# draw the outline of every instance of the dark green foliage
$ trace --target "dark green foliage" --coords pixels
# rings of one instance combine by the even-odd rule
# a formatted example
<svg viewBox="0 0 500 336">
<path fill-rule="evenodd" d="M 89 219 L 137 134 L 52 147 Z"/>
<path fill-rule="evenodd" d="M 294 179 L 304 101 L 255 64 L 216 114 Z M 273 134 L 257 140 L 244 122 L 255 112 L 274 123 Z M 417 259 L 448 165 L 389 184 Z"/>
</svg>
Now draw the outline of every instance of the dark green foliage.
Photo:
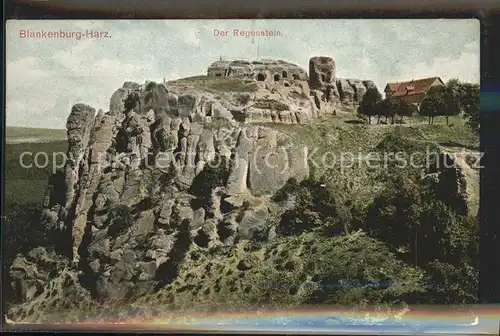
<svg viewBox="0 0 500 336">
<path fill-rule="evenodd" d="M 441 303 L 460 302 L 473 298 L 475 294 L 474 290 L 477 280 L 477 227 L 470 219 L 458 213 L 449 205 L 442 200 L 416 176 L 401 174 L 394 174 L 393 179 L 373 202 L 368 211 L 364 228 L 374 237 L 386 242 L 400 253 L 400 257 L 404 260 L 427 271 L 433 284 L 432 290 L 425 295 L 426 302 L 434 300 Z"/>
<path fill-rule="evenodd" d="M 4 247 L 4 252 L 3 259 L 4 265 L 9 264 L 18 253 L 26 252 L 38 246 L 46 246 L 50 245 L 47 234 L 45 228 L 40 220 L 41 214 L 41 205 L 34 203 L 27 203 L 23 204 L 9 203 L 5 208 L 5 216 L 2 222 L 3 227 Z"/>
<path fill-rule="evenodd" d="M 480 110 L 480 94 L 479 85 L 475 84 L 463 84 L 461 94 L 461 106 L 464 112 L 464 116 L 467 120 L 470 127 L 479 132 L 480 120 L 479 116 Z"/>
<path fill-rule="evenodd" d="M 129 207 L 123 204 L 117 204 L 112 207 L 109 212 L 106 222 L 108 226 L 108 234 L 112 237 L 117 237 L 121 233 L 122 233 L 127 229 L 133 225 L 133 219 L 131 213 L 131 211 Z"/>
<path fill-rule="evenodd" d="M 43 143 L 6 144 L 5 149 L 4 174 L 5 186 L 6 212 L 9 201 L 20 205 L 33 202 L 42 205 L 45 192 L 46 191 L 48 178 L 54 173 L 53 168 L 55 166 L 60 167 L 64 165 L 64 158 L 63 154 L 67 151 L 67 141 L 56 141 L 58 142 Z M 40 165 L 38 169 L 34 162 L 34 158 L 39 153 L 47 153 L 48 161 L 46 165 L 41 154 L 39 158 Z M 34 165 L 29 168 L 22 167 L 21 163 L 25 165 Z M 25 152 L 33 154 L 29 155 L 20 156 Z"/>
<path fill-rule="evenodd" d="M 266 270 L 267 266 L 259 269 L 262 275 L 261 281 L 276 285 L 257 289 L 272 296 L 274 300 L 294 299 L 281 291 L 289 293 L 295 284 L 297 292 L 292 295 L 300 295 L 301 303 L 314 304 L 362 305 L 367 304 L 393 303 L 403 296 L 424 291 L 423 276 L 421 271 L 398 260 L 385 244 L 362 233 L 355 233 L 351 235 L 332 237 L 327 237 L 314 234 L 306 234 L 281 238 L 274 243 L 282 248 L 272 259 L 281 266 L 279 272 Z M 299 258 L 294 258 L 298 251 L 303 251 Z M 310 278 L 307 283 L 298 279 Z"/>
<path fill-rule="evenodd" d="M 383 116 L 385 118 L 386 123 L 389 118 L 391 119 L 391 123 L 394 123 L 394 118 L 396 114 L 397 110 L 397 106 L 395 101 L 390 98 L 386 98 L 386 99 L 381 100 L 377 103 L 376 108 L 377 113 L 378 117 L 378 122 L 380 122 L 380 118 Z"/>
<path fill-rule="evenodd" d="M 379 91 L 375 88 L 369 88 L 363 97 L 358 109 L 358 112 L 360 115 L 368 117 L 368 122 L 371 123 L 371 117 L 378 114 L 377 107 L 381 100 L 382 100 L 382 96 Z"/>
<path fill-rule="evenodd" d="M 447 107 L 441 96 L 437 94 L 428 94 L 424 99 L 421 104 L 420 109 L 420 114 L 429 118 L 429 124 L 433 124 L 434 118 L 438 116 L 445 115 Z"/>
<path fill-rule="evenodd" d="M 407 116 L 411 116 L 413 113 L 413 108 L 409 103 L 402 99 L 396 103 L 396 116 L 397 114 L 400 118 L 401 123 L 402 122 L 404 117 Z"/>
<path fill-rule="evenodd" d="M 439 105 L 436 109 L 435 116 L 446 116 L 446 122 L 448 125 L 449 116 L 456 115 L 460 114 L 460 107 L 458 87 L 459 83 L 453 80 L 448 83 L 448 86 L 440 86 L 432 87 L 427 94 L 426 98 L 433 98 L 431 99 L 436 105 L 439 101 Z M 430 116 L 429 114 L 425 114 L 425 110 L 423 115 Z"/>
<path fill-rule="evenodd" d="M 288 182 L 283 191 L 279 192 L 274 199 L 283 199 L 284 193 L 293 198 L 294 207 L 283 214 L 277 230 L 281 235 L 296 235 L 308 231 L 316 229 L 322 229 L 326 230 L 331 234 L 339 234 L 343 231 L 338 224 L 337 219 L 337 203 L 335 198 L 331 191 L 324 183 L 311 179 L 307 179 L 298 184 L 293 180 Z"/>
<path fill-rule="evenodd" d="M 6 284 L 9 283 L 9 268 L 17 255 L 20 253 L 26 253 L 36 247 L 41 246 L 48 248 L 55 245 L 45 228 L 43 222 L 40 221 L 41 213 L 40 204 L 34 203 L 28 203 L 20 204 L 8 202 L 5 207 L 5 216 L 2 221 L 3 230 L 2 263 L 2 282 Z M 5 298 L 7 301 L 11 299 L 12 292 L 6 291 Z"/>
<path fill-rule="evenodd" d="M 288 180 L 286 184 L 273 195 L 272 200 L 275 202 L 282 202 L 288 199 L 289 195 L 299 189 L 299 184 L 295 178 L 292 178 Z"/>
<path fill-rule="evenodd" d="M 433 123 L 433 118 L 437 116 L 445 116 L 447 125 L 450 116 L 457 115 L 463 111 L 464 117 L 468 120 L 471 127 L 477 130 L 479 123 L 479 85 L 468 83 L 462 83 L 457 79 L 450 79 L 445 87 L 441 86 L 432 87 L 427 94 L 420 108 L 420 114 L 429 117 L 429 123 Z"/>
<path fill-rule="evenodd" d="M 206 200 L 210 200 L 212 193 L 213 189 L 219 186 L 225 185 L 229 176 L 230 170 L 229 162 L 219 156 L 217 160 L 206 164 L 204 168 L 195 178 L 190 188 L 190 193 L 198 197 Z"/>
</svg>

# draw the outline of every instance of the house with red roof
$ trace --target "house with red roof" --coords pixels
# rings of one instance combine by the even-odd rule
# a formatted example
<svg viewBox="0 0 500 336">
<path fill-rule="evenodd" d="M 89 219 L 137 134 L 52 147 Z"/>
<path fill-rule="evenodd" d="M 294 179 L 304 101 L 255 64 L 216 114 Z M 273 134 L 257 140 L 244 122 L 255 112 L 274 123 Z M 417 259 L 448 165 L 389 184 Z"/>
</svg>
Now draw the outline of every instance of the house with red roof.
<svg viewBox="0 0 500 336">
<path fill-rule="evenodd" d="M 415 104 L 418 109 L 426 94 L 431 87 L 440 86 L 445 86 L 445 83 L 438 77 L 429 77 L 431 78 L 426 78 L 414 80 L 403 82 L 399 82 L 387 83 L 387 84 L 384 90 L 386 98 L 392 98 L 397 100 L 402 99 L 406 101 L 411 104 Z"/>
</svg>

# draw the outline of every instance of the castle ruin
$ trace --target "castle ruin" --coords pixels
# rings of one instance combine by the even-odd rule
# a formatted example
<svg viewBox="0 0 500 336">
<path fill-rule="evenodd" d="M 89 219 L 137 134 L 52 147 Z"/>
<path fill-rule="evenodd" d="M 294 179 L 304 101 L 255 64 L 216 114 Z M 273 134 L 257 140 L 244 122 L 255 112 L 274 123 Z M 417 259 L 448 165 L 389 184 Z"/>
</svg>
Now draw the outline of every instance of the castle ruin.
<svg viewBox="0 0 500 336">
<path fill-rule="evenodd" d="M 309 59 L 309 74 L 298 65 L 281 60 L 266 59 L 257 61 L 236 60 L 232 61 L 228 61 L 220 60 L 212 63 L 207 70 L 207 75 L 217 77 L 227 77 L 247 79 L 262 82 L 281 84 L 286 87 L 305 82 L 308 84 L 310 96 L 313 96 L 319 109 L 323 102 L 332 105 L 337 106 L 342 109 L 352 111 L 358 106 L 367 90 L 370 88 L 376 88 L 375 83 L 370 80 L 348 79 L 338 78 L 336 72 L 336 63 L 333 58 L 326 56 L 316 56 Z"/>
<path fill-rule="evenodd" d="M 285 86 L 289 86 L 294 80 L 307 81 L 307 72 L 298 65 L 281 60 L 264 59 L 259 61 L 233 60 L 235 61 L 217 61 L 211 64 L 207 71 L 207 76 L 226 77 L 231 77 L 251 79 L 264 82 L 278 82 Z"/>
</svg>

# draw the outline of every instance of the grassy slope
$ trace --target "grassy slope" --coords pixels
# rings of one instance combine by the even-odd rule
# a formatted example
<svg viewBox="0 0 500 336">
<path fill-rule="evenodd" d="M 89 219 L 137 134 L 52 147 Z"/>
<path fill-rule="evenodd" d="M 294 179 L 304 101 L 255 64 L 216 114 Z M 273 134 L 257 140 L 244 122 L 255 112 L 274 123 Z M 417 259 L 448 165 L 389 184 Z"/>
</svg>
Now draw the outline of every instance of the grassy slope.
<svg viewBox="0 0 500 336">
<path fill-rule="evenodd" d="M 5 189 L 6 211 L 9 212 L 9 204 L 14 203 L 20 204 L 33 203 L 42 204 L 48 177 L 52 170 L 53 157 L 54 153 L 65 153 L 67 149 L 67 141 L 56 141 L 58 142 L 38 143 L 7 144 L 5 148 Z M 33 163 L 33 158 L 37 153 L 47 153 L 49 160 L 46 168 L 22 168 L 20 158 L 24 151 L 31 153 L 33 157 L 25 156 L 23 162 L 28 165 Z M 59 154 L 57 164 L 61 165 L 62 158 Z M 43 162 L 43 156 L 39 156 L 41 164 Z"/>
<path fill-rule="evenodd" d="M 6 139 L 7 141 L 11 140 L 33 138 L 55 139 L 59 140 L 66 137 L 66 130 L 62 129 L 49 129 L 37 128 L 15 127 L 6 127 Z"/>
<path fill-rule="evenodd" d="M 366 158 L 366 154 L 374 152 L 376 147 L 387 135 L 391 134 L 419 145 L 420 148 L 429 148 L 430 151 L 437 146 L 449 152 L 461 151 L 463 147 L 479 151 L 479 137 L 465 124 L 464 120 L 459 117 L 450 118 L 450 122 L 453 126 L 446 125 L 444 120 L 435 119 L 435 125 L 429 125 L 419 117 L 407 118 L 405 125 L 381 125 L 353 124 L 348 122 L 357 119 L 353 115 L 349 116 L 328 116 L 307 125 L 268 124 L 271 126 L 285 132 L 293 138 L 295 143 L 306 145 L 311 154 L 316 150 L 314 155 L 310 154 L 313 160 L 318 163 L 313 174 L 318 177 L 322 176 L 344 190 L 346 195 L 356 195 L 355 202 L 361 204 L 369 204 L 382 185 L 378 177 L 383 170 L 367 167 L 366 161 L 361 161 L 362 165 L 354 164 L 344 164 L 344 168 L 333 167 L 332 162 L 339 162 L 344 157 L 349 158 L 351 154 L 356 157 Z M 470 181 L 474 199 L 473 211 L 477 211 L 478 191 L 478 175 Z"/>
</svg>

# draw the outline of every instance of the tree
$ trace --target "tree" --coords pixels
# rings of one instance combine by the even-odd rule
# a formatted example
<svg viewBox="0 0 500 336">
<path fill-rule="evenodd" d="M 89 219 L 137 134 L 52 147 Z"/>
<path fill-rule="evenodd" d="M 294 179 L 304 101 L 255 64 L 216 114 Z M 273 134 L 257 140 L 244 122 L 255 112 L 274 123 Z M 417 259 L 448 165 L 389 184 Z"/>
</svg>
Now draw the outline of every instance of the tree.
<svg viewBox="0 0 500 336">
<path fill-rule="evenodd" d="M 318 229 L 324 231 L 329 235 L 336 235 L 344 231 L 343 223 L 339 223 L 338 218 L 338 203 L 332 190 L 322 181 L 318 181 L 311 179 L 307 179 L 298 184 L 294 180 L 290 180 L 284 187 L 282 192 L 277 193 L 274 197 L 275 200 L 283 200 L 293 196 L 294 202 L 294 207 L 284 212 L 277 229 L 280 234 L 285 235 L 296 235 L 304 232 Z"/>
<path fill-rule="evenodd" d="M 381 100 L 377 105 L 378 122 L 380 121 L 380 117 L 384 115 L 386 123 L 388 118 L 391 118 L 391 123 L 394 123 L 394 118 L 396 114 L 396 102 L 390 98 L 386 98 L 386 99 Z"/>
<path fill-rule="evenodd" d="M 461 107 L 460 109 L 461 86 L 460 82 L 456 79 L 451 79 L 446 86 L 439 86 L 431 87 L 427 94 L 427 97 L 433 96 L 437 99 L 442 101 L 443 105 L 444 105 L 437 116 L 441 115 L 445 116 L 446 120 L 446 124 L 449 124 L 449 117 L 460 113 Z"/>
<path fill-rule="evenodd" d="M 404 100 L 400 99 L 396 104 L 396 116 L 397 114 L 400 118 L 400 122 L 402 122 L 404 116 L 411 116 L 413 111 L 412 107 L 409 103 Z"/>
<path fill-rule="evenodd" d="M 478 132 L 480 123 L 479 117 L 480 105 L 480 92 L 479 85 L 477 84 L 463 83 L 461 89 L 461 100 L 460 104 L 463 110 L 464 114 L 464 118 L 466 118 L 468 125 Z"/>
<path fill-rule="evenodd" d="M 371 116 L 377 115 L 377 104 L 382 100 L 382 96 L 379 91 L 375 88 L 369 88 L 364 95 L 360 104 L 358 111 L 360 114 L 368 117 L 368 123 L 371 123 Z"/>
<path fill-rule="evenodd" d="M 439 95 L 431 94 L 425 97 L 421 104 L 420 110 L 420 114 L 429 118 L 429 124 L 433 124 L 434 117 L 444 115 L 446 110 L 446 105 Z"/>
</svg>

